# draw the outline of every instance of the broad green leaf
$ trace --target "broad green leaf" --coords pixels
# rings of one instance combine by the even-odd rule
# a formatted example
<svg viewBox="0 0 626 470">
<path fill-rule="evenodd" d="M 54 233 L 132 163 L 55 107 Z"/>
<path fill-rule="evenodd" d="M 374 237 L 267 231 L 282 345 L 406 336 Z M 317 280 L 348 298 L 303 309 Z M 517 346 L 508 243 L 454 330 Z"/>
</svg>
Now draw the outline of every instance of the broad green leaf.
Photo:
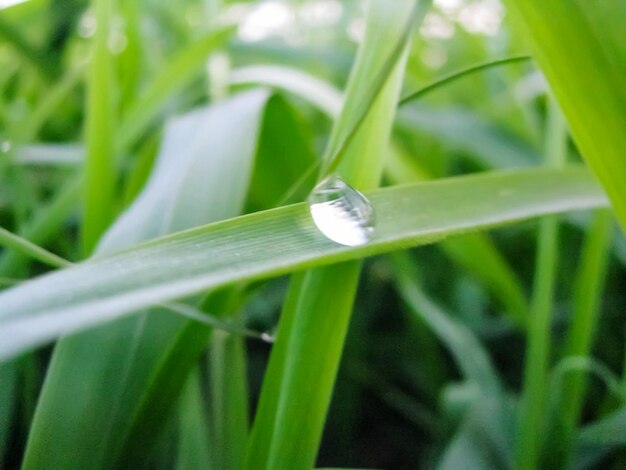
<svg viewBox="0 0 626 470">
<path fill-rule="evenodd" d="M 507 4 L 512 17 L 517 21 L 530 45 L 535 59 L 544 72 L 552 90 L 563 110 L 571 127 L 572 135 L 587 162 L 605 187 L 623 229 L 626 230 L 626 199 L 623 194 L 626 183 L 626 160 L 623 155 L 626 144 L 626 89 L 624 82 L 626 71 L 626 43 L 623 39 L 623 26 L 626 21 L 626 3 L 622 1 L 550 0 L 533 0 L 521 1 L 509 0 Z"/>
<path fill-rule="evenodd" d="M 190 332 L 189 321 L 157 309 L 83 334 L 63 338 L 56 347 L 27 448 L 25 468 L 38 468 L 42 465 L 61 467 L 83 463 L 91 468 L 106 468 L 121 456 L 127 438 L 140 439 L 145 437 L 138 428 L 151 418 L 157 426 L 160 417 L 147 415 L 156 391 L 152 387 L 168 369 L 170 379 L 178 378 L 178 382 L 170 383 L 170 402 L 165 401 L 162 409 L 173 404 L 172 399 L 183 384 L 188 371 L 207 340 L 208 328 L 197 326 Z M 213 106 L 198 109 L 175 119 L 168 125 L 156 167 L 143 192 L 107 233 L 98 245 L 98 256 L 165 233 L 237 215 L 243 208 L 252 170 L 260 124 L 270 93 L 258 89 Z M 59 414 L 69 417 L 62 428 L 51 426 Z M 68 390 L 81 390 L 68 404 L 64 392 Z M 167 362 L 175 356 L 179 363 Z M 185 347 L 178 343 L 186 338 Z M 101 383 L 111 384 L 102 389 Z"/>
<path fill-rule="evenodd" d="M 356 259 L 405 247 L 435 242 L 451 235 L 486 229 L 541 215 L 598 207 L 606 204 L 604 193 L 583 169 L 572 167 L 562 170 L 535 169 L 480 174 L 383 189 L 368 194 L 379 217 L 371 242 L 360 247 L 346 247 L 335 244 L 323 236 L 312 223 L 305 203 L 262 212 L 186 231 L 106 256 L 99 256 L 64 270 L 50 274 L 0 293 L 0 358 L 7 358 L 63 334 L 87 328 L 151 305 L 243 280 L 262 279 L 310 267 Z"/>
</svg>

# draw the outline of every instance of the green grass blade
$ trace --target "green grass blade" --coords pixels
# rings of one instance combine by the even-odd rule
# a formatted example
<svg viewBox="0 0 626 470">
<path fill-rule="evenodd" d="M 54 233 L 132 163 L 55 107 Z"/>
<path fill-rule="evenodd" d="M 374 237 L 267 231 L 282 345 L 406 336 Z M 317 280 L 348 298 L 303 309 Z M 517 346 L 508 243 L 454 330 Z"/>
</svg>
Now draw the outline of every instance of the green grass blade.
<svg viewBox="0 0 626 470">
<path fill-rule="evenodd" d="M 626 231 L 626 199 L 623 194 L 626 183 L 626 160 L 623 153 L 626 146 L 626 90 L 623 83 L 626 72 L 626 43 L 623 39 L 623 26 L 626 19 L 626 3 L 619 1 L 591 2 L 584 0 L 533 0 L 521 1 L 509 0 L 507 4 L 512 18 L 518 22 L 531 47 L 531 52 L 544 73 L 571 127 L 572 134 L 584 157 L 604 186 L 611 200 L 622 229 Z"/>
<path fill-rule="evenodd" d="M 289 341 L 278 341 L 279 336 L 284 335 L 292 331 L 295 318 L 293 314 L 297 308 L 299 300 L 299 294 L 304 284 L 304 274 L 297 274 L 292 277 L 286 298 L 283 304 L 281 320 L 281 329 L 276 333 L 277 340 L 272 349 L 271 358 L 266 371 L 259 401 L 255 414 L 254 425 L 251 431 L 246 451 L 245 468 L 254 469 L 260 461 L 262 466 L 267 460 L 275 428 L 275 416 L 279 401 L 282 383 L 281 371 L 286 367 Z"/>
<path fill-rule="evenodd" d="M 320 268 L 306 272 L 298 293 L 298 304 L 291 312 L 283 311 L 283 315 L 294 318 L 287 336 L 277 336 L 277 342 L 285 339 L 289 341 L 287 355 L 283 366 L 279 399 L 277 406 L 273 433 L 266 468 L 273 469 L 290 468 L 293 462 L 297 468 L 310 468 L 314 465 L 342 352 L 356 290 L 361 263 L 350 262 L 338 265 Z M 315 313 L 334 318 L 324 321 Z M 285 332 L 279 327 L 279 335 Z M 269 376 L 265 380 L 275 380 Z"/>
<path fill-rule="evenodd" d="M 398 106 L 403 106 L 409 103 L 420 99 L 427 94 L 465 77 L 482 71 L 501 66 L 529 61 L 532 57 L 524 55 L 494 60 L 471 66 L 449 74 L 433 82 L 406 96 L 399 101 Z"/>
<path fill-rule="evenodd" d="M 43 263 L 56 268 L 70 266 L 70 262 L 29 241 L 24 238 L 14 234 L 0 226 L 0 245 L 14 250 L 26 256 L 37 260 Z"/>
<path fill-rule="evenodd" d="M 381 170 L 372 169 L 370 177 L 366 178 L 364 172 L 357 171 L 354 167 L 359 160 L 350 157 L 356 146 L 362 145 L 362 137 L 367 131 L 367 125 L 371 125 L 371 112 L 377 102 L 384 101 L 382 96 L 388 88 L 391 81 L 391 71 L 398 66 L 399 62 L 405 63 L 402 57 L 406 52 L 410 37 L 415 25 L 420 23 L 430 5 L 430 0 L 416 0 L 410 10 L 404 10 L 405 18 L 397 15 L 398 9 L 379 9 L 375 15 L 380 15 L 374 21 L 370 12 L 370 28 L 389 28 L 391 24 L 403 26 L 397 35 L 394 31 L 368 32 L 365 41 L 372 37 L 372 44 L 368 47 L 364 45 L 360 48 L 351 77 L 341 115 L 334 127 L 323 160 L 322 177 L 339 170 L 349 174 L 353 172 L 365 180 L 363 184 L 364 188 L 376 187 L 379 183 Z M 375 0 L 371 0 L 369 10 L 377 9 Z M 361 68 L 370 74 L 360 74 L 354 72 Z M 379 157 L 378 166 L 384 166 L 384 160 Z M 394 113 L 387 112 L 392 123 Z M 386 43 L 374 44 L 376 40 L 382 40 Z"/>
<path fill-rule="evenodd" d="M 82 145 L 70 143 L 64 144 L 47 144 L 26 145 L 15 148 L 13 164 L 29 165 L 70 166 L 68 167 L 82 165 L 84 157 L 84 150 Z"/>
<path fill-rule="evenodd" d="M 501 126 L 493 123 L 474 113 L 459 107 L 454 107 L 450 109 L 432 109 L 418 106 L 402 107 L 398 112 L 397 129 L 406 133 L 423 132 L 432 136 L 447 148 L 468 154 L 483 167 L 491 169 L 505 169 L 527 167 L 537 164 L 540 160 L 540 153 L 532 146 Z"/>
<path fill-rule="evenodd" d="M 57 194 L 55 194 L 49 204 L 40 208 L 22 229 L 18 234 L 23 238 L 30 240 L 35 243 L 43 244 L 55 234 L 59 227 L 67 218 L 73 209 L 77 208 L 83 181 L 79 178 L 73 178 L 61 188 Z M 15 251 L 3 254 L 0 258 L 0 273 L 11 276 L 15 274 L 24 258 L 21 254 Z"/>
<path fill-rule="evenodd" d="M 76 331 L 123 315 L 144 307 L 239 281 L 267 278 L 306 268 L 350 260 L 411 246 L 435 242 L 451 235 L 486 229 L 533 217 L 579 209 L 601 207 L 607 203 L 602 191 L 583 169 L 573 167 L 562 170 L 539 169 L 489 173 L 384 189 L 367 194 L 377 213 L 382 215 L 370 243 L 359 247 L 344 247 L 331 242 L 316 229 L 304 203 L 245 216 L 195 229 L 143 244 L 109 256 L 102 256 L 0 293 L 0 358 L 5 358 L 54 338 L 63 332 Z M 428 209 L 415 211 L 416 206 Z"/>
<path fill-rule="evenodd" d="M 534 291 L 530 311 L 531 316 L 529 324 L 524 379 L 524 384 L 518 440 L 518 468 L 525 469 L 536 468 L 539 458 L 542 433 L 537 430 L 544 428 L 548 368 L 554 288 L 556 269 L 556 256 L 558 245 L 558 222 L 555 216 L 541 220 L 538 240 L 537 263 L 535 274 Z"/>
<path fill-rule="evenodd" d="M 179 430 L 178 456 L 175 470 L 192 470 L 217 468 L 211 458 L 208 416 L 204 397 L 202 392 L 200 372 L 197 367 L 190 375 L 181 397 L 178 416 Z"/>
<path fill-rule="evenodd" d="M 93 54 L 89 74 L 86 110 L 86 128 L 85 132 L 86 150 L 84 198 L 82 234 L 83 255 L 90 255 L 100 238 L 114 217 L 114 198 L 116 179 L 116 171 L 114 157 L 114 143 L 116 136 L 116 127 L 114 123 L 114 105 L 113 58 L 108 46 L 109 32 L 113 14 L 113 0 L 93 0 L 93 6 L 98 27 L 94 37 Z"/>
<path fill-rule="evenodd" d="M 127 44 L 117 60 L 117 67 L 120 85 L 120 105 L 123 111 L 134 103 L 140 79 L 140 74 L 144 59 L 142 53 L 145 46 L 142 42 L 141 19 L 142 14 L 139 2 L 121 2 L 119 6 L 124 19 L 125 33 Z"/>
<path fill-rule="evenodd" d="M 572 321 L 566 341 L 565 357 L 585 357 L 590 355 L 600 311 L 601 299 L 608 262 L 608 256 L 614 221 L 612 214 L 607 210 L 600 210 L 595 215 L 586 239 L 573 291 L 573 302 Z M 557 424 L 558 442 L 561 451 L 556 453 L 557 462 L 566 466 L 571 465 L 572 440 L 578 423 L 584 402 L 586 384 L 584 372 L 573 372 L 566 377 L 563 384 Z"/>
<path fill-rule="evenodd" d="M 518 434 L 517 465 L 523 469 L 531 469 L 536 467 L 541 457 L 542 434 L 540 430 L 545 428 L 546 397 L 548 388 L 547 379 L 550 356 L 551 332 L 554 297 L 557 271 L 559 239 L 559 221 L 555 215 L 540 221 L 537 249 L 535 273 L 528 331 L 528 344 L 526 352 L 524 372 L 524 382 Z M 546 161 L 548 166 L 558 167 L 566 163 L 567 133 L 566 124 L 555 102 L 549 102 L 546 147 Z"/>
<path fill-rule="evenodd" d="M 215 468 L 227 470 L 235 470 L 243 468 L 248 432 L 248 394 L 246 372 L 246 363 L 244 345 L 241 338 L 224 332 L 215 331 L 212 336 L 210 348 L 210 367 L 212 427 L 212 444 Z"/>
<path fill-rule="evenodd" d="M 360 263 L 354 262 L 310 271 L 297 281 L 297 298 L 290 311 L 284 310 L 277 334 L 277 355 L 270 357 L 270 373 L 264 377 L 264 387 L 279 391 L 278 401 L 270 397 L 271 410 L 261 402 L 260 407 L 265 409 L 260 419 L 255 420 L 250 450 L 246 458 L 247 468 L 312 468 L 315 462 L 346 335 L 360 271 Z M 336 170 L 360 190 L 376 187 L 381 176 L 397 98 L 404 70 L 406 44 L 416 18 L 422 11 L 414 1 L 397 2 L 390 9 L 379 0 L 370 1 L 365 37 L 350 76 L 346 98 L 341 114 L 334 127 L 326 153 L 322 175 Z M 389 26 L 396 23 L 403 24 L 399 35 Z M 267 446 L 258 445 L 258 439 L 267 441 Z M 272 433 L 269 441 L 261 436 Z M 279 367 L 271 367 L 273 361 L 279 362 Z M 428 4 L 419 2 L 420 8 Z"/>
</svg>

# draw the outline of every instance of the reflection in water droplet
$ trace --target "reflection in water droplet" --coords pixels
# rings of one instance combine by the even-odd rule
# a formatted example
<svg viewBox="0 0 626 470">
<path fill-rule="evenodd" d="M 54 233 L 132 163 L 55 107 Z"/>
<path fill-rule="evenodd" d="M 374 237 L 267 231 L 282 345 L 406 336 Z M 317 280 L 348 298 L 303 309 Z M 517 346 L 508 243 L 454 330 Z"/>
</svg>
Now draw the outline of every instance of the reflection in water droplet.
<svg viewBox="0 0 626 470">
<path fill-rule="evenodd" d="M 370 203 L 364 195 L 350 186 L 338 176 L 334 174 L 321 181 L 313 190 L 308 199 L 311 215 L 318 229 L 328 238 L 337 243 L 348 246 L 358 246 L 366 243 L 374 227 L 374 212 Z"/>
</svg>

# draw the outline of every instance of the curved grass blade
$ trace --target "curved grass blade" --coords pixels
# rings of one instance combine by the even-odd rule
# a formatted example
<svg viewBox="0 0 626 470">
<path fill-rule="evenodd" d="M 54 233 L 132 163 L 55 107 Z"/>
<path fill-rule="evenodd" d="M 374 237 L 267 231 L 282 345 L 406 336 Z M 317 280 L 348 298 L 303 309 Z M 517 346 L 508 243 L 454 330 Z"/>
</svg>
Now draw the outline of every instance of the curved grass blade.
<svg viewBox="0 0 626 470">
<path fill-rule="evenodd" d="M 162 307 L 184 317 L 199 323 L 212 327 L 212 328 L 238 336 L 256 339 L 266 342 L 273 342 L 272 337 L 266 333 L 258 332 L 244 328 L 235 326 L 221 320 L 217 317 L 205 313 L 195 308 L 185 304 L 172 302 L 161 304 Z"/>
<path fill-rule="evenodd" d="M 576 274 L 573 292 L 573 302 L 572 321 L 566 340 L 565 358 L 572 357 L 586 357 L 590 356 L 599 318 L 603 290 L 609 258 L 609 250 L 614 223 L 613 214 L 608 210 L 600 210 L 595 213 L 584 244 L 579 268 Z M 555 421 L 557 445 L 560 462 L 567 466 L 571 466 L 573 437 L 577 427 L 585 401 L 585 394 L 587 387 L 587 381 L 583 371 L 575 371 L 563 380 L 562 392 Z"/>
<path fill-rule="evenodd" d="M 264 279 L 310 267 L 357 259 L 410 246 L 432 243 L 452 235 L 487 229 L 536 216 L 604 206 L 607 202 L 603 192 L 584 169 L 573 167 L 560 170 L 538 169 L 488 173 L 383 189 L 368 194 L 380 218 L 370 243 L 359 247 L 338 246 L 317 231 L 304 203 L 249 215 L 201 227 L 156 240 L 107 256 L 99 256 L 0 293 L 0 358 L 5 359 L 64 334 L 94 326 L 145 307 L 244 280 Z"/>
<path fill-rule="evenodd" d="M 14 250 L 26 256 L 30 257 L 55 268 L 71 266 L 70 262 L 43 248 L 29 241 L 24 238 L 14 234 L 0 226 L 0 245 Z"/>
<path fill-rule="evenodd" d="M 302 97 L 331 117 L 340 115 L 343 98 L 341 92 L 332 85 L 309 74 L 291 67 L 272 65 L 257 65 L 239 68 L 232 71 L 229 77 L 231 84 L 250 84 L 270 86 L 288 91 L 294 95 Z"/>
<path fill-rule="evenodd" d="M 56 233 L 57 229 L 67 218 L 71 211 L 77 207 L 83 180 L 80 177 L 70 178 L 70 179 L 54 196 L 49 204 L 39 209 L 20 231 L 18 235 L 35 243 L 41 244 L 48 240 Z M 9 276 L 15 275 L 24 257 L 16 251 L 12 251 L 4 254 L 0 258 L 0 273 Z"/>
<path fill-rule="evenodd" d="M 403 106 L 409 103 L 420 99 L 427 94 L 465 77 L 485 70 L 515 63 L 527 62 L 532 59 L 530 56 L 524 55 L 494 60 L 471 66 L 451 73 L 433 82 L 406 96 L 399 101 L 398 106 Z"/>
</svg>

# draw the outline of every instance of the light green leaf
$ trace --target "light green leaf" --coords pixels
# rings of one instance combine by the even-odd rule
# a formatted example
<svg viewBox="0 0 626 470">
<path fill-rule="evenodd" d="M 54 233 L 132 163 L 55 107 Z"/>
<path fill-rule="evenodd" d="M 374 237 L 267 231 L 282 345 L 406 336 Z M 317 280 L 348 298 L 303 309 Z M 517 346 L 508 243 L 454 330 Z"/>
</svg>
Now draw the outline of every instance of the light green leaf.
<svg viewBox="0 0 626 470">
<path fill-rule="evenodd" d="M 626 160 L 623 155 L 626 144 L 626 89 L 624 82 L 626 71 L 626 42 L 623 38 L 624 25 L 626 21 L 626 3 L 622 1 L 608 1 L 592 2 L 585 0 L 528 0 L 524 1 L 508 0 L 511 17 L 519 23 L 530 45 L 535 59 L 545 74 L 550 86 L 566 116 L 571 128 L 572 134 L 584 157 L 606 189 L 623 230 L 626 230 L 626 199 L 623 194 L 626 183 Z"/>
<path fill-rule="evenodd" d="M 80 330 L 124 315 L 144 307 L 243 280 L 262 279 L 309 267 L 355 259 L 404 247 L 434 242 L 451 235 L 489 228 L 541 215 L 606 205 L 605 195 L 584 170 L 573 167 L 563 170 L 538 169 L 490 173 L 384 189 L 368 194 L 380 218 L 370 244 L 357 247 L 342 247 L 328 240 L 314 226 L 304 203 L 245 216 L 180 233 L 114 254 L 99 257 L 5 291 L 0 294 L 0 358 L 6 358 L 55 338 L 61 334 Z"/>
</svg>

